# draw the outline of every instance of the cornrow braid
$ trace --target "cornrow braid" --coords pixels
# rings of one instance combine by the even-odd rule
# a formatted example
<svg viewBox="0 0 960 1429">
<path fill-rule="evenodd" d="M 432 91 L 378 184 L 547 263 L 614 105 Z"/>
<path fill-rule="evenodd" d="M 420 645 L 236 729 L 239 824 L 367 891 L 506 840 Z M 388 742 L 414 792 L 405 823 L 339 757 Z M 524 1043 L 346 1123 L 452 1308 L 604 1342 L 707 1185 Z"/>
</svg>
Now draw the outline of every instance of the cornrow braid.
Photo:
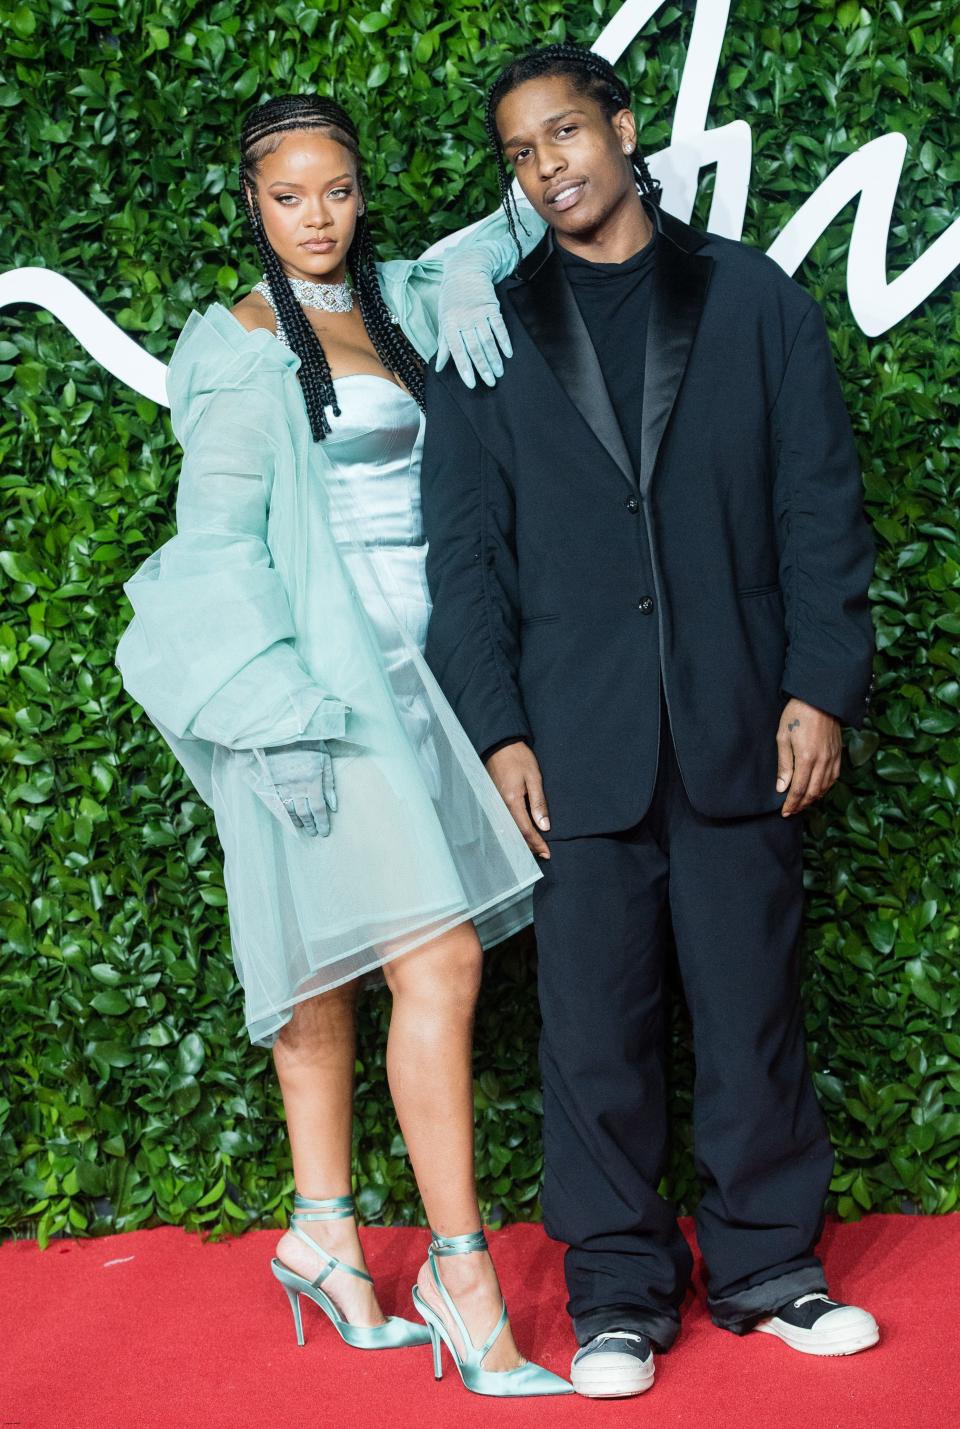
<svg viewBox="0 0 960 1429">
<path fill-rule="evenodd" d="M 279 145 L 285 133 L 321 127 L 350 152 L 356 162 L 361 196 L 363 191 L 357 128 L 345 111 L 332 100 L 310 94 L 273 99 L 250 110 L 243 121 L 240 143 L 239 185 L 241 201 L 249 222 L 282 330 L 301 363 L 299 375 L 313 440 L 322 440 L 332 431 L 326 408 L 341 416 L 330 368 L 321 342 L 296 297 L 278 257 L 267 237 L 257 195 L 256 183 L 260 160 Z M 424 364 L 384 302 L 377 274 L 375 252 L 366 212 L 358 215 L 353 239 L 347 254 L 347 266 L 366 331 L 383 366 L 399 377 L 422 409 L 424 405 Z"/>
<path fill-rule="evenodd" d="M 388 370 L 398 373 L 423 411 L 425 404 L 425 387 L 424 364 L 384 302 L 376 273 L 373 241 L 364 215 L 358 221 L 355 238 L 346 258 L 358 299 L 365 327 L 383 364 Z"/>
<path fill-rule="evenodd" d="M 484 119 L 487 135 L 496 159 L 500 197 L 510 232 L 522 257 L 522 250 L 517 233 L 517 223 L 522 226 L 495 119 L 497 108 L 503 97 L 530 79 L 558 76 L 568 77 L 579 93 L 595 100 L 609 119 L 630 105 L 629 92 L 610 63 L 600 55 L 585 47 L 569 43 L 558 43 L 537 48 L 521 56 L 505 68 L 494 82 L 487 95 Z M 654 202 L 660 201 L 661 185 L 652 176 L 643 156 L 636 149 L 630 158 L 639 191 Z"/>
</svg>

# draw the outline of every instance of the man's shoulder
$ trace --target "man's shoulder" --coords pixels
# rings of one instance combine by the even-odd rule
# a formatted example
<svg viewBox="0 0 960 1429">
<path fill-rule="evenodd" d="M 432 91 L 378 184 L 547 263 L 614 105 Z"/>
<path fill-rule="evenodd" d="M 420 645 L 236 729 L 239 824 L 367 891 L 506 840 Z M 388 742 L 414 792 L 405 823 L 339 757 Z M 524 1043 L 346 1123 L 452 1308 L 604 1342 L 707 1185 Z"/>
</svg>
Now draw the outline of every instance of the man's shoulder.
<svg viewBox="0 0 960 1429">
<path fill-rule="evenodd" d="M 505 296 L 519 288 L 525 287 L 526 283 L 519 270 L 519 259 L 518 266 L 510 273 L 494 285 L 494 289 L 502 305 Z"/>
<path fill-rule="evenodd" d="M 816 303 L 810 294 L 762 250 L 743 240 L 728 238 L 688 225 L 664 210 L 661 215 L 661 234 L 657 241 L 676 243 L 688 253 L 710 258 L 714 263 L 714 279 L 727 291 L 733 290 L 746 306 L 776 304 L 799 320 Z M 508 317 L 508 324 L 513 315 L 513 305 L 509 298 L 509 293 L 525 286 L 524 278 L 517 268 L 495 285 L 497 296 Z M 538 256 L 547 242 L 547 235 L 523 263 L 524 268 L 536 268 Z"/>
<path fill-rule="evenodd" d="M 728 289 L 736 289 L 745 302 L 767 306 L 772 301 L 800 316 L 816 303 L 812 296 L 774 260 L 767 253 L 747 242 L 703 231 L 698 234 L 702 241 L 699 253 L 713 260 L 715 277 Z"/>
<path fill-rule="evenodd" d="M 512 358 L 505 362 L 506 373 L 492 388 L 477 377 L 472 388 L 466 385 L 452 360 L 447 362 L 442 370 L 438 371 L 433 363 L 428 365 L 426 375 L 425 402 L 428 413 L 433 412 L 449 419 L 458 412 L 479 432 L 483 431 L 489 420 L 499 420 L 493 413 L 503 395 L 502 390 L 506 384 L 506 374 L 510 374 Z"/>
</svg>

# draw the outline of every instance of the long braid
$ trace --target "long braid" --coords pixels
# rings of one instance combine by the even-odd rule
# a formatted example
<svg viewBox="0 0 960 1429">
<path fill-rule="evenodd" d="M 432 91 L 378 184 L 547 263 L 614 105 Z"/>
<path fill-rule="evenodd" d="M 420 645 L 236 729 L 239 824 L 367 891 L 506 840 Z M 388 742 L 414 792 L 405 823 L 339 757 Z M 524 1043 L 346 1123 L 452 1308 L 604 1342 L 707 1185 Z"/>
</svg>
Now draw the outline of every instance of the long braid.
<svg viewBox="0 0 960 1429">
<path fill-rule="evenodd" d="M 240 194 L 284 336 L 301 361 L 299 376 L 313 439 L 321 440 L 332 431 L 326 408 L 340 416 L 333 379 L 323 346 L 296 297 L 278 257 L 267 237 L 257 195 L 256 180 L 259 161 L 269 149 L 263 142 L 294 131 L 315 128 L 325 129 L 352 154 L 357 166 L 359 188 L 363 195 L 357 130 L 346 112 L 331 100 L 310 94 L 274 99 L 249 111 L 241 132 Z M 388 370 L 398 375 L 422 409 L 424 402 L 424 364 L 384 302 L 377 275 L 375 253 L 365 212 L 358 216 L 354 236 L 347 254 L 347 263 L 365 328 L 381 361 Z"/>
<path fill-rule="evenodd" d="M 509 231 L 521 258 L 523 253 L 517 230 L 518 223 L 522 226 L 519 214 L 494 117 L 496 104 L 492 101 L 493 90 L 488 97 L 484 120 L 487 136 L 495 156 L 500 200 L 507 222 Z"/>
<path fill-rule="evenodd" d="M 348 266 L 358 299 L 365 327 L 377 353 L 386 368 L 400 375 L 411 394 L 423 410 L 425 403 L 424 365 L 384 301 L 375 267 L 374 247 L 365 214 L 358 218 L 354 241 L 348 254 Z"/>
<path fill-rule="evenodd" d="M 488 92 L 484 115 L 485 129 L 496 159 L 500 197 L 510 232 L 522 256 L 517 230 L 519 215 L 495 120 L 496 110 L 503 97 L 530 79 L 558 76 L 568 77 L 577 90 L 598 102 L 608 118 L 631 106 L 629 92 L 610 63 L 592 50 L 571 43 L 557 43 L 532 50 L 511 63 L 497 78 Z M 631 159 L 637 185 L 641 193 L 656 203 L 660 201 L 661 185 L 653 177 L 642 154 L 635 149 Z"/>
</svg>

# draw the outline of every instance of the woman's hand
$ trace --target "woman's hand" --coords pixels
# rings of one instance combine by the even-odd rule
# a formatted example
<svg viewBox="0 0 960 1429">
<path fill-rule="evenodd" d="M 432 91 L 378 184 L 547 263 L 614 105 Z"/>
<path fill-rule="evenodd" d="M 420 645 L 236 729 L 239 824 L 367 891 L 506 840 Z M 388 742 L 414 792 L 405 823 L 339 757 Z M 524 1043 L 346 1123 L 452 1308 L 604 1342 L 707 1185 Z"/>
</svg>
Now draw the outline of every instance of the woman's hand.
<svg viewBox="0 0 960 1429">
<path fill-rule="evenodd" d="M 436 366 L 438 371 L 452 358 L 465 385 L 472 389 L 476 384 L 474 367 L 488 387 L 505 373 L 501 352 L 507 357 L 512 356 L 512 347 L 490 275 L 478 253 L 473 264 L 469 253 L 451 256 L 445 269 L 439 297 L 438 319 L 440 332 Z"/>
<path fill-rule="evenodd" d="M 263 754 L 275 796 L 293 827 L 311 837 L 327 837 L 331 831 L 330 812 L 337 811 L 337 804 L 332 757 L 325 741 L 315 740 L 292 745 L 263 749 Z M 264 800 L 273 813 L 280 817 L 275 801 Z"/>
</svg>

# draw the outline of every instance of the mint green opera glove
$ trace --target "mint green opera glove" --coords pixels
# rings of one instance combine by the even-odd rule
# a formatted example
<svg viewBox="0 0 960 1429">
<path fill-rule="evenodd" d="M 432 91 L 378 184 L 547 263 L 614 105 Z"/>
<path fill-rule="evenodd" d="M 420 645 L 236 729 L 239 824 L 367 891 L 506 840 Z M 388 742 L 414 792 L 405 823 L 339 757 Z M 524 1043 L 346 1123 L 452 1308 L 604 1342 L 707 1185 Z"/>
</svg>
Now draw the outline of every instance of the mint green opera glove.
<svg viewBox="0 0 960 1429">
<path fill-rule="evenodd" d="M 439 343 L 436 366 L 439 372 L 451 356 L 465 386 L 475 387 L 474 368 L 489 387 L 505 373 L 501 354 L 512 357 L 512 347 L 494 285 L 510 275 L 518 260 L 517 246 L 503 221 L 502 225 L 488 219 L 444 256 L 438 306 Z M 518 238 L 524 257 L 540 241 L 547 226 L 525 200 L 520 200 Z"/>
<path fill-rule="evenodd" d="M 316 740 L 260 750 L 268 775 L 266 783 L 255 786 L 255 791 L 269 810 L 282 822 L 312 837 L 327 837 L 331 831 L 330 812 L 337 811 L 337 804 L 332 757 L 324 740 Z"/>
<path fill-rule="evenodd" d="M 461 253 L 455 252 L 447 259 L 439 300 L 439 340 L 437 370 L 441 370 L 451 356 L 464 383 L 471 389 L 475 386 L 474 367 L 488 387 L 504 374 L 501 352 L 507 357 L 512 356 L 512 347 L 494 287 L 489 265 L 489 251 L 479 245 L 466 247 Z"/>
</svg>

